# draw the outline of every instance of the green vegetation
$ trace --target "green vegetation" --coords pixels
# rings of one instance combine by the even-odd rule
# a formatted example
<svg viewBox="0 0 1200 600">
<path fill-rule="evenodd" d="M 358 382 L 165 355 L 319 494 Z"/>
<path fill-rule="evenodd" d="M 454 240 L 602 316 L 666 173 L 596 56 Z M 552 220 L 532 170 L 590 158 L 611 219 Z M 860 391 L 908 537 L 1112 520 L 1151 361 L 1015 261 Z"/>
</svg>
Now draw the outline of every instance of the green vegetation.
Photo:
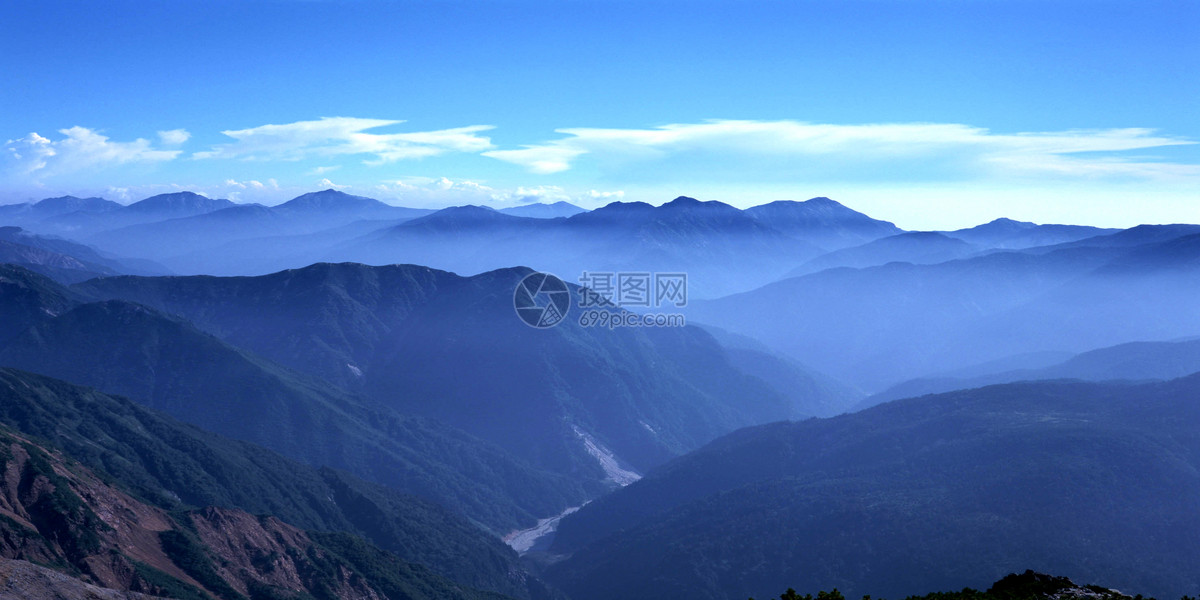
<svg viewBox="0 0 1200 600">
<path fill-rule="evenodd" d="M 233 347 L 179 319 L 128 302 L 112 301 L 78 305 L 48 318 L 49 311 L 35 311 L 42 319 L 5 344 L 0 343 L 0 365 L 20 368 L 127 397 L 209 431 L 264 446 L 301 462 L 341 469 L 395 489 L 432 499 L 500 532 L 535 524 L 536 519 L 582 502 L 590 492 L 577 482 L 532 467 L 500 448 L 442 424 L 402 415 L 328 384 L 304 376 Z M 104 427 L 99 423 L 79 423 L 79 428 Z M 84 430 L 85 437 L 104 432 Z"/>
<path fill-rule="evenodd" d="M 38 529 L 39 533 L 63 549 L 69 562 L 77 563 L 83 558 L 100 550 L 101 544 L 98 532 L 111 530 L 71 489 L 69 482 L 55 472 L 44 451 L 26 442 L 23 446 L 29 457 L 22 475 L 22 487 L 30 488 L 38 478 L 44 478 L 49 484 L 50 489 L 40 494 L 32 504 L 27 507 L 31 520 Z"/>
<path fill-rule="evenodd" d="M 177 529 L 160 532 L 159 537 L 164 552 L 178 567 L 205 587 L 225 600 L 245 600 L 245 597 L 232 588 L 218 573 L 210 557 L 199 540 L 189 533 Z"/>
<path fill-rule="evenodd" d="M 205 332 L 300 372 L 313 374 L 346 390 L 359 390 L 377 403 L 404 413 L 433 418 L 501 447 L 538 468 L 552 471 L 589 497 L 606 490 L 605 475 L 577 438 L 576 425 L 637 470 L 646 470 L 739 427 L 783 419 L 803 410 L 759 379 L 742 373 L 708 333 L 692 327 L 656 330 L 584 328 L 571 321 L 551 330 L 535 331 L 522 324 L 512 313 L 512 291 L 528 269 L 504 269 L 467 277 L 412 265 L 370 266 L 346 263 L 322 264 L 255 277 L 112 277 L 85 282 L 72 289 L 99 298 L 132 301 L 187 319 Z M 520 496 L 521 505 L 540 518 L 559 512 L 542 500 L 535 510 L 532 497 Z M 477 506 L 471 506 L 471 516 L 493 524 Z M 809 387 L 813 396 L 825 393 L 820 386 Z"/>
<path fill-rule="evenodd" d="M 470 522 L 437 505 L 331 469 L 314 469 L 255 446 L 198 430 L 126 400 L 40 376 L 0 368 L 0 424 L 48 441 L 93 470 L 103 471 L 136 496 L 165 509 L 211 506 L 238 508 L 254 514 L 272 514 L 293 525 L 311 530 L 351 532 L 410 562 L 426 565 L 445 577 L 474 588 L 500 592 L 518 598 L 548 597 L 544 585 L 526 572 L 511 549 Z"/>
<path fill-rule="evenodd" d="M 405 563 L 356 537 L 338 533 L 309 533 L 316 545 L 308 553 L 308 558 L 319 569 L 329 570 L 335 566 L 335 561 L 351 565 L 355 573 L 390 598 L 462 598 L 466 600 L 500 600 L 501 595 L 465 589 L 446 580 L 436 577 L 425 567 Z M 321 597 L 321 600 L 340 600 L 335 597 Z M 329 555 L 323 556 L 321 550 Z"/>
<path fill-rule="evenodd" d="M 845 595 L 871 593 L 894 598 L 941 586 L 959 586 L 996 577 L 996 570 L 1029 567 L 1084 577 L 1163 598 L 1200 589 L 1200 551 L 1193 532 L 1200 530 L 1200 435 L 1192 424 L 1200 422 L 1200 375 L 1169 382 L 1139 385 L 1044 382 L 1005 385 L 899 401 L 832 419 L 773 424 L 738 431 L 669 464 L 635 484 L 592 503 L 562 521 L 551 552 L 571 557 L 547 568 L 545 576 L 577 600 L 649 600 L 674 593 L 704 597 L 743 597 L 778 589 L 836 585 Z"/>
<path fill-rule="evenodd" d="M 180 600 L 212 600 L 211 596 L 198 589 L 175 578 L 155 568 L 138 561 L 131 561 L 140 582 L 136 582 L 131 591 Z"/>
</svg>

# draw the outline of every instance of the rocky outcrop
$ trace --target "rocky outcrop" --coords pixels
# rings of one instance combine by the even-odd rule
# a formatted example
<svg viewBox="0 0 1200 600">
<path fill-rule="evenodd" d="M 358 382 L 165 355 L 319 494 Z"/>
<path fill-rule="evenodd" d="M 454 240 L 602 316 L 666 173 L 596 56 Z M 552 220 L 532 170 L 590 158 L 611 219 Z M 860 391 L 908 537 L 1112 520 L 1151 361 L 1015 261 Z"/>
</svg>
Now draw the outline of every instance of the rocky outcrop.
<svg viewBox="0 0 1200 600">
<path fill-rule="evenodd" d="M 310 533 L 270 516 L 253 516 L 243 511 L 213 507 L 172 514 L 140 501 L 98 475 L 34 440 L 0 427 L 0 591 L 0 598 L 76 598 L 127 599 L 153 597 L 243 599 L 250 598 L 356 598 L 366 600 L 396 598 L 457 600 L 495 596 L 460 587 L 422 567 L 413 566 L 348 534 Z"/>
<path fill-rule="evenodd" d="M 20 560 L 0 559 L 0 599 L 21 599 L 52 598 L 58 600 L 156 600 L 160 598 L 135 592 L 125 592 L 99 587 L 44 567 Z"/>
</svg>

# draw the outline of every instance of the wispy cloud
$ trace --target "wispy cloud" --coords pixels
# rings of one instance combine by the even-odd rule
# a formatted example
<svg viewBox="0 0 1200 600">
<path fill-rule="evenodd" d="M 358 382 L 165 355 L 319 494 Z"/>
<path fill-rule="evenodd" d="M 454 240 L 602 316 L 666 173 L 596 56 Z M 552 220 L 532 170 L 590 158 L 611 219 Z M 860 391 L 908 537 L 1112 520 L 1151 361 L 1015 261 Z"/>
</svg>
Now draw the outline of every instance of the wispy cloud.
<svg viewBox="0 0 1200 600">
<path fill-rule="evenodd" d="M 140 138 L 127 142 L 115 141 L 91 129 L 77 126 L 57 131 L 63 138 L 54 140 L 34 132 L 15 140 L 5 142 L 6 158 L 10 168 L 20 175 L 40 177 L 76 172 L 83 170 L 132 163 L 152 163 L 172 160 L 180 154 L 180 150 L 164 150 L 154 148 L 149 140 Z"/>
<path fill-rule="evenodd" d="M 176 146 L 183 144 L 192 136 L 186 129 L 173 129 L 175 130 L 158 131 L 157 133 L 163 145 Z"/>
<path fill-rule="evenodd" d="M 440 130 L 393 133 L 371 133 L 370 130 L 401 124 L 405 121 L 342 117 L 326 117 L 317 120 L 280 124 L 271 124 L 247 129 L 222 131 L 224 135 L 234 139 L 233 143 L 214 146 L 211 150 L 194 153 L 195 158 L 228 158 L 248 160 L 299 160 L 314 157 L 329 157 L 347 155 L 362 155 L 366 164 L 379 164 L 401 160 L 430 157 L 453 152 L 479 152 L 493 148 L 489 138 L 478 134 L 493 128 L 484 124 Z"/>
<path fill-rule="evenodd" d="M 1200 175 L 1200 167 L 1131 157 L 1094 157 L 1087 153 L 1131 151 L 1197 143 L 1190 140 L 1159 135 L 1153 130 L 1136 128 L 997 134 L 986 129 L 959 124 L 921 123 L 838 125 L 791 121 L 717 120 L 640 129 L 572 128 L 556 130 L 566 137 L 517 149 L 485 151 L 484 155 L 521 166 L 534 173 L 545 174 L 567 171 L 586 157 L 623 164 L 635 161 L 640 164 L 679 157 L 718 159 L 729 165 L 744 165 L 752 169 L 764 159 L 819 160 L 846 170 L 865 165 L 910 164 L 914 159 L 934 164 L 953 164 L 955 169 L 973 171 L 977 174 L 1038 174 L 1060 176 L 1090 176 L 1154 177 Z"/>
</svg>

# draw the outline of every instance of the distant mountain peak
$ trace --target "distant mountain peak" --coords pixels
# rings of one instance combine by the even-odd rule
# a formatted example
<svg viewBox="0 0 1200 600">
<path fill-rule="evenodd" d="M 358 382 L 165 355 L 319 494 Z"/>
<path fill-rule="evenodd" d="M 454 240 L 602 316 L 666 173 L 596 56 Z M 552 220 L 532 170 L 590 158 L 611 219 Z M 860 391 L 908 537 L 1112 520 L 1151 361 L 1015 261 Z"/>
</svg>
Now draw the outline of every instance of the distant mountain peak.
<svg viewBox="0 0 1200 600">
<path fill-rule="evenodd" d="M 740 211 L 736 208 L 728 204 L 716 200 L 702 201 L 691 197 L 683 196 L 679 196 L 673 200 L 664 204 L 658 208 L 661 211 L 684 210 L 731 211 Z"/>
<path fill-rule="evenodd" d="M 744 212 L 767 225 L 794 236 L 812 241 L 829 249 L 837 249 L 862 244 L 873 240 L 898 234 L 904 231 L 889 222 L 874 219 L 827 197 L 817 197 L 804 201 L 780 200 L 748 208 Z"/>
<path fill-rule="evenodd" d="M 622 201 L 614 201 L 592 212 L 601 211 L 606 211 L 638 210 L 651 209 L 655 207 L 645 202 L 639 201 L 632 201 L 628 202 Z"/>
<path fill-rule="evenodd" d="M 840 203 L 827 197 L 822 196 L 818 197 L 815 197 L 805 201 L 800 202 L 800 204 L 826 205 L 830 205 L 845 206 Z"/>
<path fill-rule="evenodd" d="M 33 212 L 45 215 L 57 215 L 75 211 L 100 212 L 121 208 L 120 204 L 97 197 L 80 198 L 68 195 L 64 196 L 44 199 L 33 204 Z"/>
<path fill-rule="evenodd" d="M 389 207 L 384 203 L 368 197 L 353 195 L 331 188 L 324 190 L 304 194 L 275 207 L 276 209 L 285 211 L 304 210 L 345 210 L 352 209 L 356 210 Z"/>
<path fill-rule="evenodd" d="M 181 191 L 156 195 L 128 205 L 125 210 L 136 212 L 151 212 L 197 214 L 234 206 L 234 202 L 224 199 L 215 199 L 190 191 Z"/>
<path fill-rule="evenodd" d="M 1001 217 L 993 220 L 985 224 L 979 225 L 971 229 L 979 231 L 1019 231 L 1036 228 L 1038 225 L 1032 222 L 1020 221 L 1008 218 Z"/>
<path fill-rule="evenodd" d="M 405 228 L 420 227 L 433 224 L 447 225 L 504 222 L 523 222 L 526 218 L 502 213 L 490 207 L 478 205 L 463 205 L 444 208 L 427 215 L 408 221 L 397 226 L 399 228 Z"/>
<path fill-rule="evenodd" d="M 437 212 L 448 215 L 489 215 L 500 214 L 499 211 L 487 206 L 481 205 L 463 205 L 448 207 Z"/>
<path fill-rule="evenodd" d="M 587 212 L 587 210 L 569 202 L 559 200 L 552 203 L 532 203 L 500 209 L 499 212 L 510 215 L 524 217 L 545 218 L 569 217 L 580 213 Z"/>
</svg>

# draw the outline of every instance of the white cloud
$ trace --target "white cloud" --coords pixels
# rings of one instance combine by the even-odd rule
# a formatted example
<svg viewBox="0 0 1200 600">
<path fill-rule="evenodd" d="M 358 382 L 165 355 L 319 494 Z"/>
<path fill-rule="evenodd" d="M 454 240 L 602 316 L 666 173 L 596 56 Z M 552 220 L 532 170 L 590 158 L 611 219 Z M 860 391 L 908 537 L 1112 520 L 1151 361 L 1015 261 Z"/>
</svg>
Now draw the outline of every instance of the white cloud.
<svg viewBox="0 0 1200 600">
<path fill-rule="evenodd" d="M 323 175 L 330 172 L 340 169 L 342 165 L 334 165 L 332 166 L 319 166 L 312 169 L 309 173 L 313 175 Z"/>
<path fill-rule="evenodd" d="M 1197 143 L 1186 139 L 1158 135 L 1152 130 L 1139 128 L 998 134 L 985 129 L 958 124 L 920 123 L 840 125 L 784 121 L 723 120 L 640 129 L 572 128 L 556 130 L 567 137 L 513 150 L 493 150 L 482 154 L 543 174 L 567 171 L 581 158 L 590 155 L 601 160 L 645 163 L 683 155 L 690 157 L 715 157 L 728 164 L 744 164 L 751 170 L 763 159 L 822 160 L 828 165 L 853 166 L 898 164 L 916 160 L 942 161 L 979 174 L 1016 173 L 1064 176 L 1127 176 L 1152 178 L 1176 175 L 1196 175 L 1196 165 L 1157 162 L 1134 158 L 1087 156 L 1089 152 L 1121 152 Z"/>
<path fill-rule="evenodd" d="M 58 140 L 52 140 L 34 132 L 25 137 L 6 141 L 7 158 L 13 168 L 19 173 L 38 177 L 55 175 L 88 169 L 132 163 L 152 163 L 172 160 L 181 153 L 177 150 L 161 150 L 153 148 L 150 141 L 141 138 L 128 142 L 117 142 L 91 129 L 77 126 L 59 130 L 64 137 Z"/>
<path fill-rule="evenodd" d="M 120 201 L 128 201 L 131 199 L 129 187 L 108 187 L 105 196 L 108 198 Z"/>
<path fill-rule="evenodd" d="M 534 173 L 547 174 L 568 170 L 571 166 L 571 162 L 576 158 L 590 152 L 588 145 L 581 137 L 573 140 L 567 140 L 538 146 L 532 145 L 527 145 L 518 150 L 496 150 L 483 152 L 483 155 L 519 165 L 525 167 Z"/>
<path fill-rule="evenodd" d="M 174 130 L 158 131 L 157 133 L 163 145 L 174 146 L 181 145 L 190 139 L 191 135 L 186 129 L 175 129 Z"/>
<path fill-rule="evenodd" d="M 230 178 L 224 181 L 224 186 L 240 189 L 245 189 L 252 188 L 258 190 L 264 189 L 268 186 L 259 181 L 255 180 L 238 181 Z M 270 180 L 272 183 L 272 187 L 277 188 L 278 186 L 274 182 L 274 180 Z"/>
<path fill-rule="evenodd" d="M 538 186 L 521 186 L 514 189 L 491 194 L 491 200 L 501 203 L 525 204 L 532 203 L 551 203 L 559 201 L 566 201 L 570 202 L 574 200 L 573 196 L 561 187 L 552 185 L 542 185 Z"/>
<path fill-rule="evenodd" d="M 620 199 L 624 197 L 625 193 L 623 190 L 609 191 L 590 190 L 588 196 L 593 199 L 604 200 L 609 200 Z"/>
<path fill-rule="evenodd" d="M 349 186 L 344 185 L 340 185 L 333 182 L 327 178 L 323 178 L 316 183 L 317 187 L 321 189 L 341 189 Z"/>
<path fill-rule="evenodd" d="M 439 130 L 397 133 L 369 133 L 368 130 L 397 125 L 404 121 L 340 117 L 327 117 L 312 121 L 302 121 L 286 124 L 271 124 L 247 129 L 222 131 L 223 134 L 234 139 L 233 143 L 215 146 L 210 150 L 193 154 L 197 158 L 233 158 L 247 160 L 299 160 L 312 157 L 327 157 L 345 155 L 366 155 L 365 163 L 374 165 L 401 160 L 430 157 L 452 152 L 479 152 L 493 147 L 489 138 L 477 134 L 492 129 L 492 126 L 480 125 Z"/>
</svg>

